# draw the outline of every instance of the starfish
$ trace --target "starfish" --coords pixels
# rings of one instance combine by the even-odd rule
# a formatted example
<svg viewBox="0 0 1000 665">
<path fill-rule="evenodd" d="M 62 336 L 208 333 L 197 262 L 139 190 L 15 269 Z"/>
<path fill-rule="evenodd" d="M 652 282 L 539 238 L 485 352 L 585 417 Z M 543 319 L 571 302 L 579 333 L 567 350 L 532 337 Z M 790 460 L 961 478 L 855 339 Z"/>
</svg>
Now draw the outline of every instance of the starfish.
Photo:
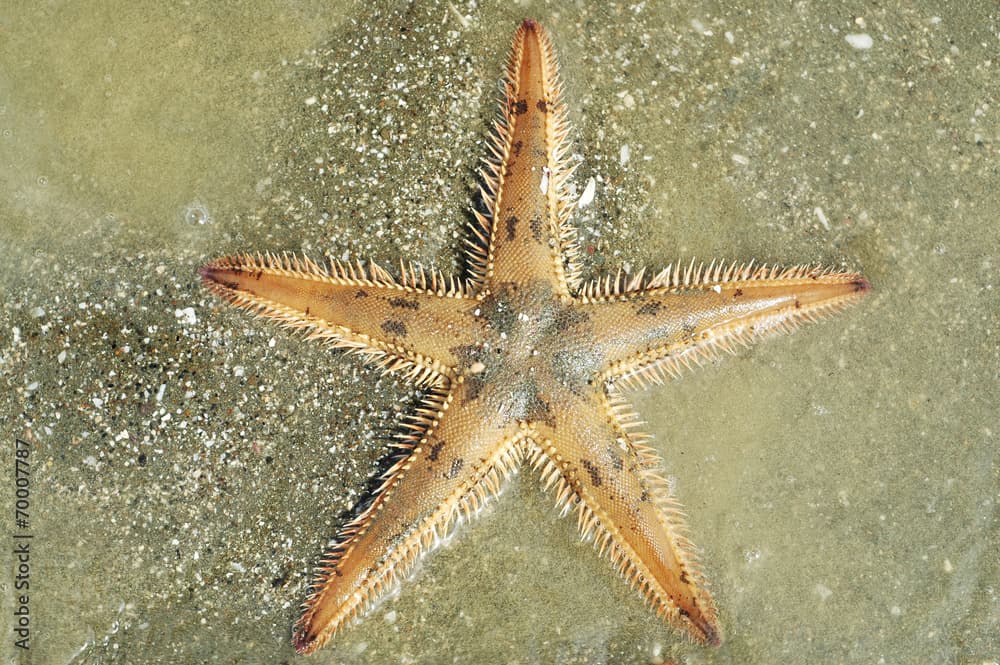
<svg viewBox="0 0 1000 665">
<path fill-rule="evenodd" d="M 575 168 L 568 156 L 569 125 L 551 39 L 538 23 L 526 19 L 516 32 L 506 68 L 501 103 L 482 177 L 483 212 L 475 211 L 467 251 L 467 277 L 450 277 L 401 261 L 398 276 L 373 263 L 319 262 L 292 254 L 238 254 L 214 260 L 199 270 L 205 286 L 234 305 L 305 332 L 306 336 L 355 353 L 386 371 L 400 374 L 425 390 L 420 407 L 405 419 L 395 442 L 395 457 L 376 491 L 342 530 L 322 561 L 293 632 L 296 651 L 311 654 L 403 580 L 417 559 L 448 535 L 461 519 L 475 516 L 522 464 L 535 469 L 563 513 L 575 512 L 580 531 L 662 618 L 698 642 L 718 646 L 722 636 L 715 606 L 685 529 L 681 509 L 660 473 L 662 463 L 626 399 L 626 390 L 661 382 L 727 351 L 834 313 L 859 300 L 871 287 L 860 274 L 815 266 L 773 267 L 723 262 L 674 264 L 658 272 L 619 272 L 583 282 L 566 182 Z"/>
</svg>

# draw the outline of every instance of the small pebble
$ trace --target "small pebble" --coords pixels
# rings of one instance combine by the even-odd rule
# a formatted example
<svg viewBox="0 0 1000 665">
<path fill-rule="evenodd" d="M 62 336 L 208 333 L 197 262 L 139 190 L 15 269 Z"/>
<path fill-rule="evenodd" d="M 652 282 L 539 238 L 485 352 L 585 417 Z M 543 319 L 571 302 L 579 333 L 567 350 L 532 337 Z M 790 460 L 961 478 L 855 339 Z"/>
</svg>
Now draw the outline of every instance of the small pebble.
<svg viewBox="0 0 1000 665">
<path fill-rule="evenodd" d="M 846 35 L 845 39 L 850 46 L 859 50 L 867 50 L 873 47 L 873 39 L 868 33 L 851 33 Z"/>
<path fill-rule="evenodd" d="M 192 325 L 197 323 L 197 316 L 193 306 L 181 309 L 175 309 L 175 316 L 183 325 Z"/>
<path fill-rule="evenodd" d="M 628 144 L 624 144 L 621 148 L 620 153 L 620 157 L 619 161 L 621 166 L 625 166 L 630 160 L 631 152 L 630 146 Z"/>
</svg>

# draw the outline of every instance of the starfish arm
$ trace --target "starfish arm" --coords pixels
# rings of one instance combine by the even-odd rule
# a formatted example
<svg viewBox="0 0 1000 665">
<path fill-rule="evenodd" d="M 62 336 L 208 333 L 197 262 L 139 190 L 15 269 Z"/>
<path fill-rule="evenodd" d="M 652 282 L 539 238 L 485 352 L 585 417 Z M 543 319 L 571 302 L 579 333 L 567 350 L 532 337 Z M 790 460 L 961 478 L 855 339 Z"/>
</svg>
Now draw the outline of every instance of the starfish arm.
<svg viewBox="0 0 1000 665">
<path fill-rule="evenodd" d="M 556 486 L 557 500 L 564 511 L 575 510 L 583 537 L 593 539 L 596 548 L 608 556 L 631 586 L 637 587 L 657 614 L 701 643 L 717 645 L 722 639 L 712 598 L 699 568 L 692 544 L 683 534 L 685 529 L 679 504 L 673 499 L 659 470 L 661 465 L 656 451 L 644 444 L 649 436 L 632 431 L 638 423 L 634 411 L 615 393 L 608 395 L 595 393 L 585 397 L 573 397 L 577 402 L 568 408 L 556 409 L 548 422 L 533 424 L 537 432 L 530 437 L 537 447 L 528 451 L 530 461 L 540 470 L 545 487 Z"/>
<path fill-rule="evenodd" d="M 243 254 L 218 259 L 200 269 L 202 280 L 209 289 L 235 305 L 279 322 L 284 326 L 306 330 L 308 337 L 326 341 L 333 346 L 357 351 L 387 370 L 400 372 L 421 384 L 431 384 L 442 375 L 451 377 L 459 359 L 454 352 L 460 332 L 476 328 L 476 319 L 469 311 L 476 302 L 459 284 L 436 273 L 428 276 L 420 269 L 403 266 L 403 276 L 398 280 L 373 263 L 367 268 L 336 263 L 327 266 L 292 255 L 253 255 Z M 467 300 L 470 307 L 462 307 L 460 300 Z"/>
<path fill-rule="evenodd" d="M 600 379 L 624 386 L 641 387 L 650 381 L 659 383 L 718 354 L 778 332 L 791 332 L 804 322 L 815 321 L 857 302 L 871 287 L 860 274 L 806 266 L 788 268 L 714 263 L 708 266 L 666 269 L 644 284 L 642 274 L 629 278 L 607 279 L 584 285 L 578 300 L 585 303 L 606 368 Z"/>
<path fill-rule="evenodd" d="M 504 95 L 491 146 L 491 154 L 482 173 L 484 181 L 483 195 L 487 214 L 477 214 L 469 259 L 474 279 L 489 288 L 492 284 L 546 282 L 557 295 L 567 297 L 578 281 L 579 272 L 575 234 L 569 221 L 572 205 L 567 198 L 565 185 L 573 170 L 569 162 L 567 137 L 569 126 L 551 40 L 543 28 L 529 19 L 523 23 L 515 35 L 504 80 Z"/>
<path fill-rule="evenodd" d="M 366 611 L 408 574 L 416 560 L 448 535 L 459 519 L 474 516 L 489 498 L 497 493 L 506 477 L 520 464 L 523 449 L 519 426 L 498 416 L 491 418 L 461 406 L 470 398 L 468 383 L 457 383 L 450 392 L 440 387 L 433 389 L 418 414 L 406 423 L 407 433 L 400 436 L 401 456 L 383 477 L 383 482 L 365 509 L 341 531 L 333 548 L 329 550 L 319 570 L 294 631 L 294 646 L 301 653 L 310 653 L 321 647 L 338 629 Z"/>
</svg>

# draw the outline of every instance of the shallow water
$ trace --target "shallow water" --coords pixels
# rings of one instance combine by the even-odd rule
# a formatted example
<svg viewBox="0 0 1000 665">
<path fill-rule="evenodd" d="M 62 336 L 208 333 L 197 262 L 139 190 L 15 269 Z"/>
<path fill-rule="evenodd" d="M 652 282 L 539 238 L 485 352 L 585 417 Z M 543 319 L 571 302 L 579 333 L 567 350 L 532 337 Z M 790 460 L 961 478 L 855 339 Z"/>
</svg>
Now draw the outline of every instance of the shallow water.
<svg viewBox="0 0 1000 665">
<path fill-rule="evenodd" d="M 523 472 L 479 518 L 428 558 L 401 591 L 311 659 L 315 662 L 722 663 L 985 663 L 1000 660 L 997 539 L 998 265 L 998 16 L 987 1 L 952 15 L 927 2 L 855 15 L 816 2 L 738 10 L 709 3 L 505 8 L 430 2 L 407 8 L 302 1 L 241 7 L 196 1 L 173 10 L 154 3 L 81 3 L 0 9 L 0 248 L 0 372 L 6 478 L 12 478 L 17 437 L 32 463 L 30 523 L 4 533 L 31 536 L 30 651 L 3 644 L 12 662 L 291 662 L 290 628 L 322 548 L 363 494 L 399 417 L 417 398 L 407 385 L 223 306 L 200 288 L 193 272 L 205 259 L 239 249 L 372 258 L 390 266 L 399 255 L 449 272 L 461 268 L 461 244 L 508 39 L 524 14 L 538 17 L 555 36 L 579 155 L 578 188 L 594 177 L 598 197 L 577 216 L 589 274 L 694 257 L 836 264 L 864 270 L 874 294 L 846 314 L 735 356 L 633 398 L 668 466 L 719 603 L 726 641 L 718 650 L 696 647 L 656 620 Z M 18 606 L 12 578 L 3 580 L 5 615 Z M 869 34 L 871 49 L 853 48 L 847 34 Z M 5 505 L 13 505 L 14 482 L 3 481 Z"/>
</svg>

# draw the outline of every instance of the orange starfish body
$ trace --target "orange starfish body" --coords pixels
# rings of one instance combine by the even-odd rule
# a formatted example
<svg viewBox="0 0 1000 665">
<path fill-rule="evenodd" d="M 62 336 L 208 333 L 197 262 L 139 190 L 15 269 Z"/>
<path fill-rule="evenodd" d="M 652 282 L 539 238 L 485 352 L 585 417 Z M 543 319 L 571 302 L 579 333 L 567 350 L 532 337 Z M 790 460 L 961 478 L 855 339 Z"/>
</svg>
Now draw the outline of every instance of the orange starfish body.
<svg viewBox="0 0 1000 665">
<path fill-rule="evenodd" d="M 294 630 L 294 646 L 301 653 L 313 652 L 401 581 L 419 557 L 448 534 L 461 517 L 474 515 L 520 464 L 534 467 L 564 512 L 575 512 L 580 530 L 660 616 L 701 643 L 718 645 L 722 637 L 713 602 L 683 526 L 681 510 L 660 474 L 661 463 L 622 391 L 657 382 L 723 352 L 837 311 L 859 299 L 870 287 L 860 274 L 816 267 L 773 268 L 743 264 L 676 265 L 656 273 L 618 274 L 582 284 L 566 182 L 573 170 L 568 160 L 568 124 L 550 38 L 541 26 L 527 19 L 516 32 L 506 71 L 503 100 L 483 174 L 485 213 L 476 213 L 468 249 L 469 277 L 461 281 L 402 263 L 398 278 L 375 264 L 319 263 L 292 255 L 242 254 L 216 260 L 200 269 L 205 286 L 237 306 L 307 332 L 308 337 L 357 352 L 387 371 L 399 372 L 427 390 L 421 407 L 406 419 L 396 444 L 398 456 L 371 499 L 341 533 L 324 558 Z"/>
</svg>

